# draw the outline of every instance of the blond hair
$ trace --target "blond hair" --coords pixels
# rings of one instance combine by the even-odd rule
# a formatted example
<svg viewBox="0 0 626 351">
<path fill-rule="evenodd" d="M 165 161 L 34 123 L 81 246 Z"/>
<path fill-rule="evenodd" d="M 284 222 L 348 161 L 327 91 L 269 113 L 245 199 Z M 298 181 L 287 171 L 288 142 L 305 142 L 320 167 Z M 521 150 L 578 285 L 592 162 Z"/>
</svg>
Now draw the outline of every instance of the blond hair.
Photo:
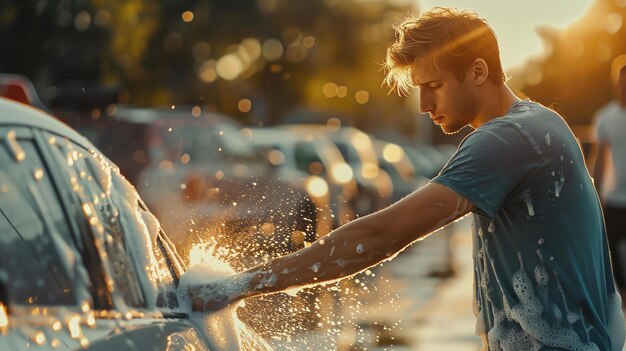
<svg viewBox="0 0 626 351">
<path fill-rule="evenodd" d="M 436 69 L 451 70 L 461 82 L 464 77 L 464 71 L 478 58 L 484 59 L 489 68 L 489 78 L 492 82 L 500 84 L 506 81 L 500 58 L 497 40 L 495 34 L 487 22 L 472 11 L 461 11 L 451 8 L 437 7 L 418 16 L 410 15 L 394 25 L 396 40 L 387 50 L 386 59 L 383 67 L 386 72 L 385 82 L 390 88 L 390 92 L 395 90 L 401 95 L 408 95 L 414 86 L 411 77 L 412 68 L 423 58 L 428 58 Z"/>
</svg>

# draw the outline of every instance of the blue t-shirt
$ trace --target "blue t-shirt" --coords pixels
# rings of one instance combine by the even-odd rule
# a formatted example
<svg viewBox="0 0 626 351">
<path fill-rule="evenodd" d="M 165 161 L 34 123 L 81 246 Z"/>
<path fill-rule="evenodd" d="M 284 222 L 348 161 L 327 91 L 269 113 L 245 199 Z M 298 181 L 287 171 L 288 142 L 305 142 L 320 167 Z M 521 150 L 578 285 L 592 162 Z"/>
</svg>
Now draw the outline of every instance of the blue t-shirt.
<svg viewBox="0 0 626 351">
<path fill-rule="evenodd" d="M 600 203 L 584 162 L 580 147 L 565 121 L 556 113 L 534 102 L 521 101 L 514 104 L 506 115 L 489 121 L 467 136 L 456 153 L 433 181 L 446 186 L 473 203 L 477 207 L 473 212 L 473 248 L 477 325 L 476 330 L 490 350 L 622 350 L 624 342 L 624 319 L 621 309 L 621 299 L 615 288 Z"/>
</svg>

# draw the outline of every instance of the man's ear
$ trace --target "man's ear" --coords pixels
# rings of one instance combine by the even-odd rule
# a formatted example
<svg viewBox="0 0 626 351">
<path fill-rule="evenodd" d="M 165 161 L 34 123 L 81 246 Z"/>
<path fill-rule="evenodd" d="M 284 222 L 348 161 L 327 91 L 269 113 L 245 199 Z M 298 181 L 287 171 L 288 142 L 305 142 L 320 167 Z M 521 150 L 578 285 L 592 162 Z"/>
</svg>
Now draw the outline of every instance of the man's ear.
<svg viewBox="0 0 626 351">
<path fill-rule="evenodd" d="M 485 60 L 481 58 L 477 58 L 472 64 L 470 68 L 470 73 L 474 83 L 478 86 L 482 85 L 487 79 L 489 75 L 489 68 Z"/>
</svg>

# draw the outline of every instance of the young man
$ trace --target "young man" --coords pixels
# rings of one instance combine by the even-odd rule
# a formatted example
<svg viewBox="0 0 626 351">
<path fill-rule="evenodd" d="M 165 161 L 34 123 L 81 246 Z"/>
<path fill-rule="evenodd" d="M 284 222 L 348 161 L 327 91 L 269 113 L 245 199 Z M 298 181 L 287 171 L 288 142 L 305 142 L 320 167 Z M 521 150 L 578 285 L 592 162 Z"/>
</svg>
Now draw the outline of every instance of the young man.
<svg viewBox="0 0 626 351">
<path fill-rule="evenodd" d="M 338 279 L 355 274 L 381 261 L 389 259 L 413 242 L 471 212 L 474 223 L 474 254 L 477 331 L 484 341 L 484 350 L 621 350 L 624 342 L 624 324 L 620 298 L 615 289 L 600 205 L 577 142 L 563 119 L 556 113 L 538 104 L 518 99 L 505 85 L 496 37 L 486 22 L 474 13 L 438 8 L 418 16 L 406 19 L 396 27 L 396 42 L 388 49 L 386 67 L 388 71 L 386 81 L 392 88 L 405 93 L 415 86 L 419 87 L 420 109 L 447 133 L 453 133 L 468 125 L 474 129 L 439 175 L 428 184 L 388 208 L 351 222 L 315 242 L 312 246 L 237 275 L 190 289 L 196 310 L 219 308 L 245 297 Z"/>
<path fill-rule="evenodd" d="M 590 162 L 594 163 L 592 168 L 596 187 L 600 195 L 603 207 L 606 226 L 617 286 L 621 292 L 626 291 L 626 274 L 625 270 L 626 264 L 626 66 L 624 60 L 626 56 L 622 56 L 620 61 L 616 60 L 617 65 L 612 75 L 615 80 L 615 99 L 605 106 L 598 112 L 596 122 L 596 142 Z"/>
</svg>

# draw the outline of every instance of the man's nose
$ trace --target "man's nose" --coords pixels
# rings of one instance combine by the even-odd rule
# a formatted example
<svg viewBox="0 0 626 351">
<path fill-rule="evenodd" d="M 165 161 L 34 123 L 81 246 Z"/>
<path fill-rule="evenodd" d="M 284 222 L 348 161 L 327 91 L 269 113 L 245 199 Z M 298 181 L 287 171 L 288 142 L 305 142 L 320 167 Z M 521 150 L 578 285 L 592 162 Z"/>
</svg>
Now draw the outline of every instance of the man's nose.
<svg viewBox="0 0 626 351">
<path fill-rule="evenodd" d="M 426 96 L 425 95 L 420 93 L 419 98 L 419 107 L 420 113 L 424 114 L 432 112 L 434 108 L 434 105 L 431 99 L 430 99 Z"/>
</svg>

